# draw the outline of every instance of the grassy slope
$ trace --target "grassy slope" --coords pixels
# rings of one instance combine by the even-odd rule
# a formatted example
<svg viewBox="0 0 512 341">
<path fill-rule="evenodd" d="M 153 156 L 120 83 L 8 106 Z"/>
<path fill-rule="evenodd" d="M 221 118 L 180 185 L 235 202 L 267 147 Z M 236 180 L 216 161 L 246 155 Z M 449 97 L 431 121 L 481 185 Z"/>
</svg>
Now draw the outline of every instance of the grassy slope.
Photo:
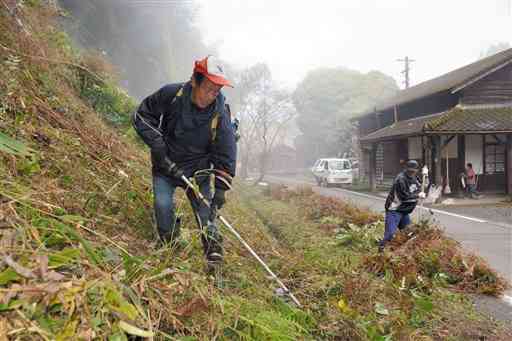
<svg viewBox="0 0 512 341">
<path fill-rule="evenodd" d="M 0 340 L 19 338 L 23 340 L 50 339 L 126 339 L 126 323 L 143 331 L 152 331 L 156 338 L 185 339 L 241 338 L 261 340 L 330 339 L 384 339 L 384 335 L 398 339 L 423 339 L 434 338 L 475 339 L 482 335 L 497 339 L 507 339 L 507 330 L 474 312 L 465 296 L 435 281 L 424 287 L 410 281 L 405 288 L 391 271 L 376 274 L 366 269 L 378 263 L 365 257 L 374 251 L 373 241 L 382 228 L 378 222 L 361 230 L 345 221 L 361 224 L 375 219 L 372 215 L 330 202 L 317 201 L 323 206 L 307 208 L 302 201 L 291 202 L 279 196 L 269 197 L 250 187 L 230 193 L 230 202 L 225 211 L 239 230 L 296 293 L 305 306 L 303 312 L 272 296 L 275 286 L 236 240 L 226 234 L 225 290 L 218 290 L 204 273 L 199 234 L 194 226 L 188 205 L 179 200 L 186 227 L 184 237 L 190 243 L 182 250 L 156 249 L 152 243 L 151 189 L 147 155 L 136 143 L 123 117 L 111 113 L 129 113 L 134 103 L 108 82 L 97 80 L 108 77 L 108 67 L 97 58 L 82 56 L 71 48 L 66 37 L 52 25 L 54 13 L 32 1 L 33 6 L 21 7 L 15 17 L 0 9 L 0 125 L 2 149 L 0 153 L 0 315 Z M 352 232 L 340 233 L 332 228 L 352 227 Z M 13 144 L 11 137 L 24 145 Z"/>
</svg>

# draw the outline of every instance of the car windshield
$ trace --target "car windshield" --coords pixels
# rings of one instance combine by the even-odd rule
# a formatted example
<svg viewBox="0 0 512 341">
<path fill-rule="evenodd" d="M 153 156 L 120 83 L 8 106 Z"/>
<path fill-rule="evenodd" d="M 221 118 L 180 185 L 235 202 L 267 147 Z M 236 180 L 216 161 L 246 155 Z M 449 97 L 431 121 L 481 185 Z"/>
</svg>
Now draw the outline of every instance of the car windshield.
<svg viewBox="0 0 512 341">
<path fill-rule="evenodd" d="M 341 160 L 337 160 L 335 161 L 330 161 L 329 164 L 330 169 L 337 170 L 351 169 L 350 168 L 349 162 Z"/>
</svg>

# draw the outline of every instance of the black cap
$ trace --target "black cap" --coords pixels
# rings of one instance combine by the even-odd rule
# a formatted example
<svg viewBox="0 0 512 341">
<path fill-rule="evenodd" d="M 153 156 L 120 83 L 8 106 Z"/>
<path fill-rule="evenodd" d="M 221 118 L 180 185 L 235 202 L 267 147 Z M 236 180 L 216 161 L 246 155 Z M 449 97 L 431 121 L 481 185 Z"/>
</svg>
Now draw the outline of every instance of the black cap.
<svg viewBox="0 0 512 341">
<path fill-rule="evenodd" d="M 406 167 L 407 169 L 411 169 L 418 170 L 419 169 L 419 165 L 417 161 L 415 160 L 408 160 L 406 163 Z"/>
</svg>

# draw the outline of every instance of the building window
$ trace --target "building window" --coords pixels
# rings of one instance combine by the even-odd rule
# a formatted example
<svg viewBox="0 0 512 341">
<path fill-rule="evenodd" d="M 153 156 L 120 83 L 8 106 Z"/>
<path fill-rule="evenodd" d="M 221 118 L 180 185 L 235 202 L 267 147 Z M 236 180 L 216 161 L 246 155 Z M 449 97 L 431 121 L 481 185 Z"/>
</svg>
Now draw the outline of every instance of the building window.
<svg viewBox="0 0 512 341">
<path fill-rule="evenodd" d="M 484 174 L 501 174 L 505 173 L 505 156 L 506 150 L 505 145 L 501 143 L 491 136 L 486 136 L 484 141 Z"/>
</svg>

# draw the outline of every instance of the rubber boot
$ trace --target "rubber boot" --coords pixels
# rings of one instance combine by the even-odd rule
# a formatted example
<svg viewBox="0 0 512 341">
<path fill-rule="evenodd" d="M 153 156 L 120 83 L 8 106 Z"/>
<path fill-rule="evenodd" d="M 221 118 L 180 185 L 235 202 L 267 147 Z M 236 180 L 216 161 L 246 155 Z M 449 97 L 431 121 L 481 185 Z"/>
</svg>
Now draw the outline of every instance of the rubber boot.
<svg viewBox="0 0 512 341">
<path fill-rule="evenodd" d="M 217 227 L 213 222 L 208 222 L 205 233 L 203 237 L 203 245 L 206 257 L 210 261 L 219 262 L 223 262 L 223 251 L 222 244 L 223 240 L 222 236 L 218 231 Z"/>
<path fill-rule="evenodd" d="M 208 222 L 208 224 L 205 233 L 202 238 L 205 253 L 207 262 L 206 270 L 207 274 L 213 276 L 215 280 L 215 286 L 218 288 L 223 288 L 222 269 L 223 262 L 223 258 L 222 237 L 218 231 L 217 227 L 212 222 Z"/>
</svg>

